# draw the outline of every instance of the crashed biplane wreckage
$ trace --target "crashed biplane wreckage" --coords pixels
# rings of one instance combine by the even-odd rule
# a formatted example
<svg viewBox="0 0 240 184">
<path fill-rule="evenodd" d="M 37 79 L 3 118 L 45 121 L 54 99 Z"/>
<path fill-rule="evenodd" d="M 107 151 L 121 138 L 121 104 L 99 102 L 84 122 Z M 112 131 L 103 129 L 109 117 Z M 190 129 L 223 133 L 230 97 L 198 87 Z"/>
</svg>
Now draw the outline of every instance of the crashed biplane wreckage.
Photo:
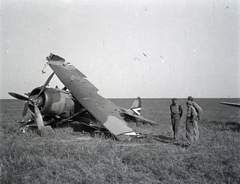
<svg viewBox="0 0 240 184">
<path fill-rule="evenodd" d="M 74 130 L 78 130 L 89 129 L 93 131 L 99 131 L 108 132 L 118 140 L 128 139 L 132 136 L 140 136 L 127 124 L 127 120 L 136 121 L 141 121 L 146 123 L 155 124 L 155 122 L 140 116 L 141 106 L 141 100 L 139 97 L 135 100 L 130 109 L 125 109 L 117 106 L 109 100 L 104 98 L 97 93 L 98 89 L 86 79 L 86 76 L 69 63 L 66 63 L 64 59 L 56 55 L 51 54 L 47 59 L 47 63 L 53 71 L 43 86 L 35 88 L 31 92 L 26 94 L 27 97 L 13 92 L 9 92 L 10 95 L 20 100 L 26 100 L 22 116 L 27 114 L 28 109 L 30 109 L 32 113 L 32 117 L 26 122 L 24 122 L 22 126 L 29 126 L 35 124 L 40 130 L 45 126 L 49 125 L 53 126 L 68 123 L 72 126 Z M 55 88 L 49 88 L 47 87 L 54 74 L 58 77 L 65 87 L 63 89 Z"/>
</svg>

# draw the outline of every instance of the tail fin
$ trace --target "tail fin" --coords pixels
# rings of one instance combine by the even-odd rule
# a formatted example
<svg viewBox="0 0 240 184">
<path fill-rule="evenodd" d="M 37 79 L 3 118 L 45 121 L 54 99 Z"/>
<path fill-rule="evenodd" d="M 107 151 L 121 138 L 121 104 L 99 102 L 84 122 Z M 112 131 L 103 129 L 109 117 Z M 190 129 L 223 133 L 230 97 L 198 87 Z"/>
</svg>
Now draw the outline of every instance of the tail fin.
<svg viewBox="0 0 240 184">
<path fill-rule="evenodd" d="M 131 107 L 130 108 L 131 111 L 135 114 L 140 116 L 141 110 L 141 98 L 139 97 L 137 97 L 134 101 Z"/>
</svg>

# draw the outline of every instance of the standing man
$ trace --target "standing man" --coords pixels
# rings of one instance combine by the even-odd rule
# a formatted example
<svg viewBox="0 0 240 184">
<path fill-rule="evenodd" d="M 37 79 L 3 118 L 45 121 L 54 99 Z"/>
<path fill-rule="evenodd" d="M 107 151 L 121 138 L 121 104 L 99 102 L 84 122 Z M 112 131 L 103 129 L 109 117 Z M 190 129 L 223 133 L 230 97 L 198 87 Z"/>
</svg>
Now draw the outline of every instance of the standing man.
<svg viewBox="0 0 240 184">
<path fill-rule="evenodd" d="M 197 113 L 198 120 L 201 120 L 202 108 L 195 102 L 194 101 L 193 97 L 191 96 L 190 95 L 187 99 L 187 100 L 192 102 L 192 104 L 195 109 Z"/>
<path fill-rule="evenodd" d="M 198 122 L 197 123 L 198 118 L 198 114 L 196 110 L 193 105 L 193 101 L 189 100 L 188 99 L 186 103 L 187 107 L 186 128 L 186 140 L 189 147 L 193 142 L 198 141 L 199 137 Z"/>
<path fill-rule="evenodd" d="M 177 99 L 175 98 L 172 99 L 172 104 L 170 106 L 171 117 L 172 127 L 174 135 L 173 134 L 173 139 L 176 140 L 178 139 L 180 126 L 180 122 L 183 112 L 181 105 L 180 106 L 177 102 Z"/>
</svg>

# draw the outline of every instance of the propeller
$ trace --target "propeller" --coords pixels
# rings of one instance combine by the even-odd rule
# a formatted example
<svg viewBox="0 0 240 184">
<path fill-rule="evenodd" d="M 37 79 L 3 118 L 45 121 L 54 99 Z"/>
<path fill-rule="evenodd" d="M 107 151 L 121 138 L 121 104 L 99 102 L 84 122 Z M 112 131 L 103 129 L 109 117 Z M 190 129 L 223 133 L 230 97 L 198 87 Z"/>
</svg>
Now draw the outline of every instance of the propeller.
<svg viewBox="0 0 240 184">
<path fill-rule="evenodd" d="M 45 83 L 42 87 L 41 91 L 39 93 L 36 98 L 38 98 L 40 95 L 44 90 L 49 83 L 52 78 L 54 74 L 54 71 L 49 77 Z"/>
<path fill-rule="evenodd" d="M 35 120 L 37 124 L 38 128 L 39 129 L 40 129 L 44 126 L 43 122 L 43 118 L 40 111 L 38 106 L 42 105 L 43 104 L 43 100 L 42 96 L 40 96 L 44 90 L 45 90 L 47 85 L 48 85 L 54 74 L 54 71 L 48 78 L 44 85 L 41 88 L 40 92 L 36 95 L 31 96 L 28 92 L 28 97 L 23 96 L 19 94 L 13 92 L 9 92 L 8 94 L 17 99 L 26 101 L 24 105 L 24 108 L 22 114 L 23 118 L 27 113 L 28 107 L 29 105 L 33 106 L 35 115 Z"/>
<path fill-rule="evenodd" d="M 23 100 L 27 101 L 30 100 L 26 97 L 19 94 L 13 92 L 9 92 L 8 94 L 15 98 L 20 99 L 18 100 Z"/>
<path fill-rule="evenodd" d="M 42 116 L 38 107 L 35 103 L 34 105 L 35 119 L 36 122 L 39 130 L 40 129 L 43 127 L 44 127 L 43 120 Z"/>
</svg>

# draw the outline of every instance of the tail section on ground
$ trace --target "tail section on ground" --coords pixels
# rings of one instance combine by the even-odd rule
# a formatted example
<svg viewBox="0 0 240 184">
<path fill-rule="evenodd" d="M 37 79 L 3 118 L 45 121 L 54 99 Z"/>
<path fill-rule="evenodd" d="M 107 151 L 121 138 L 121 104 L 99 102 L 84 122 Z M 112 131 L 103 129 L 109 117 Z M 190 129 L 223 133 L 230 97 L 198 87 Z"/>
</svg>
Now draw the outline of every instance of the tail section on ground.
<svg viewBox="0 0 240 184">
<path fill-rule="evenodd" d="M 141 98 L 139 97 L 137 97 L 134 101 L 132 105 L 129 109 L 119 108 L 122 110 L 124 118 L 128 121 L 132 121 L 146 123 L 153 124 L 151 125 L 157 124 L 157 123 L 153 121 L 143 117 L 140 115 L 141 111 Z"/>
</svg>

